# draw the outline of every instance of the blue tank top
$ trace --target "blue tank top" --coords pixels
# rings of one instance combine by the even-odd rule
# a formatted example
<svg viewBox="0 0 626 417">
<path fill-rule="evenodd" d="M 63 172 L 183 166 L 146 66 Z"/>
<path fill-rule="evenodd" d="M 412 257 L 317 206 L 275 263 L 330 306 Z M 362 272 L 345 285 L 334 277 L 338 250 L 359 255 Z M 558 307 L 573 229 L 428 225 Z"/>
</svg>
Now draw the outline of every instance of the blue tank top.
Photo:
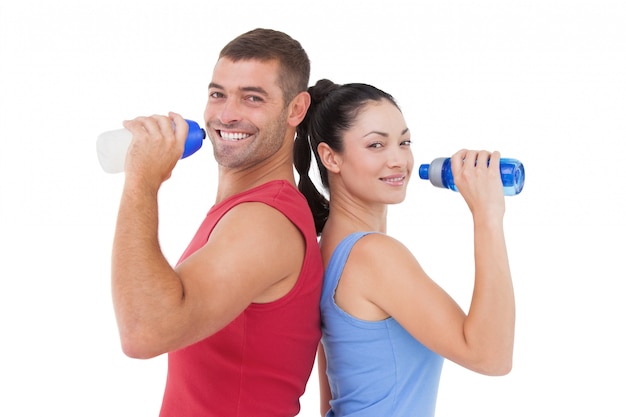
<svg viewBox="0 0 626 417">
<path fill-rule="evenodd" d="M 373 232 L 359 232 L 347 236 L 337 247 L 333 253 L 325 273 L 321 303 L 322 327 L 322 339 L 327 361 L 327 374 L 332 394 L 331 408 L 326 417 L 346 417 L 350 416 L 369 417 L 401 417 L 416 416 L 423 417 L 434 416 L 437 394 L 443 361 L 442 357 L 428 349 L 413 337 L 393 318 L 377 321 L 365 321 L 352 316 L 341 309 L 334 301 L 335 290 L 353 245 L 362 237 Z"/>
</svg>

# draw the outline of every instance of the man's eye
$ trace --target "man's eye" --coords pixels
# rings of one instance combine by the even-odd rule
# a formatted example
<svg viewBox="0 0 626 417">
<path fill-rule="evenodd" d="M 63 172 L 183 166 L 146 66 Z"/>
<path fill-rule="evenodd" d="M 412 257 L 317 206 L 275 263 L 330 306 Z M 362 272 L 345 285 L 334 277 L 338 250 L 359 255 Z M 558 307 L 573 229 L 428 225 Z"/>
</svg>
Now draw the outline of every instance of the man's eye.
<svg viewBox="0 0 626 417">
<path fill-rule="evenodd" d="M 245 98 L 247 99 L 246 100 L 250 102 L 255 103 L 261 102 L 263 101 L 261 97 L 255 96 L 249 96 Z"/>
<path fill-rule="evenodd" d="M 222 93 L 218 92 L 213 92 L 209 94 L 209 98 L 210 97 L 215 99 L 222 98 L 225 96 Z"/>
</svg>

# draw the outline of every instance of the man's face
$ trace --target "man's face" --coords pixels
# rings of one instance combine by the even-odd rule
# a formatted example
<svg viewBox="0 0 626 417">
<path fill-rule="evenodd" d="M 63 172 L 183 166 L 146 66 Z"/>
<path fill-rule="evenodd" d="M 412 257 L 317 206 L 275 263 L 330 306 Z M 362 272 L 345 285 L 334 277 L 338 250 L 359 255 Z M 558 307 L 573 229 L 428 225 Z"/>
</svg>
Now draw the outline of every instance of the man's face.
<svg viewBox="0 0 626 417">
<path fill-rule="evenodd" d="M 227 58 L 220 58 L 215 66 L 212 80 L 209 86 L 209 96 L 204 115 L 207 133 L 213 145 L 215 158 L 220 166 L 236 169 L 245 169 L 262 162 L 279 152 L 285 141 L 288 109 L 283 100 L 283 93 L 278 83 L 279 63 L 275 61 L 242 60 L 235 62 Z"/>
</svg>

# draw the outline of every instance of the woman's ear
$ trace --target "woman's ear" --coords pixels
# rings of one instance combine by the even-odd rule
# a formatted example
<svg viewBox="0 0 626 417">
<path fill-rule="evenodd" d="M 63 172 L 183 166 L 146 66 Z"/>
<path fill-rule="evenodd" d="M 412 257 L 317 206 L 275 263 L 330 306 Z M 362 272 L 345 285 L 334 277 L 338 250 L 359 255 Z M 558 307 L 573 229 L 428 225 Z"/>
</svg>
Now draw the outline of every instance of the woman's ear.
<svg viewBox="0 0 626 417">
<path fill-rule="evenodd" d="M 291 109 L 289 113 L 288 122 L 289 125 L 295 127 L 299 125 L 303 121 L 305 117 L 311 102 L 311 98 L 308 92 L 305 91 L 301 92 L 293 98 L 290 104 Z"/>
<path fill-rule="evenodd" d="M 337 173 L 340 171 L 341 161 L 340 156 L 334 151 L 330 147 L 327 143 L 321 142 L 317 148 L 318 154 L 322 163 L 326 168 L 329 172 Z"/>
</svg>

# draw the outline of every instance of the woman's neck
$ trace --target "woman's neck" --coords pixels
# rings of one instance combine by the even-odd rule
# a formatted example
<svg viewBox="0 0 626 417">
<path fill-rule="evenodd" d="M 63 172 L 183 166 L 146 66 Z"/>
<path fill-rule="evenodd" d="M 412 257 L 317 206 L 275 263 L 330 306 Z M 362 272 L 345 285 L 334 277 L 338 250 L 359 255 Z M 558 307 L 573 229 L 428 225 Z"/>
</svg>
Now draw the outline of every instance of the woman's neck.
<svg viewBox="0 0 626 417">
<path fill-rule="evenodd" d="M 359 231 L 374 231 L 382 233 L 386 233 L 387 221 L 387 205 L 383 204 L 371 205 L 338 199 L 331 199 L 330 204 L 329 216 L 325 228 L 342 230 L 346 234 Z"/>
</svg>

